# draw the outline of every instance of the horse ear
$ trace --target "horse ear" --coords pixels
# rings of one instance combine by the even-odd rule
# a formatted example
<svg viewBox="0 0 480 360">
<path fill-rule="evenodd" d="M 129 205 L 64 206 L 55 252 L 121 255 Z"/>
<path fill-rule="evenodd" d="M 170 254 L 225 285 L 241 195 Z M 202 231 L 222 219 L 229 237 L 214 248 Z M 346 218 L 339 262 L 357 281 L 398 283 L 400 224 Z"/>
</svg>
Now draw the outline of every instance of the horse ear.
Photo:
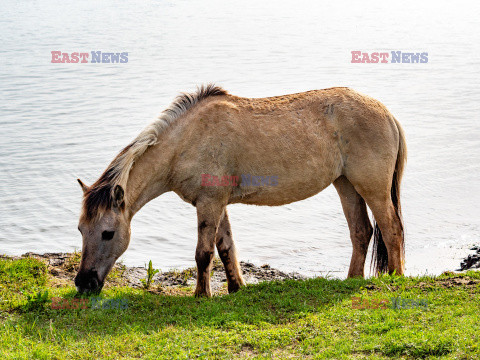
<svg viewBox="0 0 480 360">
<path fill-rule="evenodd" d="M 124 202 L 124 190 L 120 185 L 116 185 L 114 191 L 114 206 L 116 206 L 118 208 L 122 206 Z"/>
<path fill-rule="evenodd" d="M 87 186 L 79 179 L 77 179 L 77 180 L 81 187 L 84 193 L 86 193 L 88 190 L 88 186 Z"/>
</svg>

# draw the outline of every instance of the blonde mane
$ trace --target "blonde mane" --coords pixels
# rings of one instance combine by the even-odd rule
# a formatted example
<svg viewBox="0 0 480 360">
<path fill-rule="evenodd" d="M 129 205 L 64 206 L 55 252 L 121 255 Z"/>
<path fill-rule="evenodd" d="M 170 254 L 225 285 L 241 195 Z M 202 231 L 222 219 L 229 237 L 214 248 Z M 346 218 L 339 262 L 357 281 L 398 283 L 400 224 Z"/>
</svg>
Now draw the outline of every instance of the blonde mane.
<svg viewBox="0 0 480 360">
<path fill-rule="evenodd" d="M 192 93 L 182 93 L 176 97 L 172 104 L 162 112 L 158 119 L 149 125 L 128 145 L 119 153 L 96 182 L 84 193 L 83 211 L 84 215 L 87 220 L 95 218 L 99 212 L 112 207 L 113 201 L 113 193 L 116 186 L 119 185 L 125 189 L 130 172 L 136 160 L 151 146 L 156 145 L 159 135 L 177 119 L 202 100 L 211 96 L 226 95 L 227 91 L 213 84 L 198 87 L 196 92 Z"/>
</svg>

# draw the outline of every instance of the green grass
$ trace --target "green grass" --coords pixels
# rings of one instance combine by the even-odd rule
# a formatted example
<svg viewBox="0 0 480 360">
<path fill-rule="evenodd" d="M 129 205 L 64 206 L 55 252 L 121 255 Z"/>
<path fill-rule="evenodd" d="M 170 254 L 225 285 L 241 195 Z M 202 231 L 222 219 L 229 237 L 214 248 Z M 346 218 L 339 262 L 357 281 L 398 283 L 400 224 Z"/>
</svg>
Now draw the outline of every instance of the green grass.
<svg viewBox="0 0 480 360">
<path fill-rule="evenodd" d="M 45 266 L 40 261 L 32 259 L 0 260 L 0 359 L 147 359 L 232 358 L 237 357 L 254 358 L 385 359 L 480 359 L 480 272 L 415 278 L 386 276 L 370 280 L 356 279 L 341 280 L 320 278 L 301 281 L 292 280 L 251 285 L 234 294 L 198 299 L 191 296 L 173 296 L 153 294 L 147 291 L 115 286 L 106 290 L 100 295 L 106 299 L 128 299 L 128 308 L 123 310 L 86 309 L 66 310 L 53 309 L 43 296 L 47 290 L 49 297 L 73 298 L 76 293 L 73 287 L 50 288 Z M 395 297 L 428 301 L 428 308 L 388 309 L 375 308 L 352 309 L 352 297 L 359 297 L 367 304 Z"/>
</svg>

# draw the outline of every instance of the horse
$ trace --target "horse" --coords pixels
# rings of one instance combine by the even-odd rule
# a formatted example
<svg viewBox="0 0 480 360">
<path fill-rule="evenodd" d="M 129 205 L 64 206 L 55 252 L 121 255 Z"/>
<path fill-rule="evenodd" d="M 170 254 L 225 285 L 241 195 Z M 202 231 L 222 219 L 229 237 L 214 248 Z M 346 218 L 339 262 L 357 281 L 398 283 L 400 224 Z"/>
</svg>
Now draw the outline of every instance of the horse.
<svg viewBox="0 0 480 360">
<path fill-rule="evenodd" d="M 366 254 L 373 234 L 374 240 L 371 266 L 376 275 L 386 272 L 399 275 L 404 274 L 404 231 L 400 201 L 400 185 L 407 154 L 405 135 L 400 124 L 382 103 L 345 86 L 265 98 L 247 98 L 232 95 L 222 88 L 209 83 L 192 93 L 181 93 L 167 109 L 116 156 L 99 178 L 90 187 L 77 179 L 83 191 L 83 201 L 78 228 L 83 237 L 81 263 L 74 282 L 79 293 L 100 292 L 106 277 L 118 258 L 126 251 L 130 240 L 130 224 L 133 216 L 148 202 L 166 192 L 173 191 L 182 199 L 197 208 L 198 240 L 195 253 L 197 272 L 196 296 L 211 296 L 210 273 L 216 247 L 225 269 L 229 294 L 238 290 L 246 284 L 240 269 L 226 205 L 237 203 L 272 206 L 278 206 L 312 197 L 333 183 L 338 193 L 348 226 L 353 249 L 348 277 L 363 277 Z M 219 186 L 205 186 L 205 174 L 214 178 L 230 177 L 236 179 Z M 276 184 L 245 182 L 245 175 L 274 178 Z M 367 212 L 367 204 L 373 215 L 373 227 Z"/>
</svg>

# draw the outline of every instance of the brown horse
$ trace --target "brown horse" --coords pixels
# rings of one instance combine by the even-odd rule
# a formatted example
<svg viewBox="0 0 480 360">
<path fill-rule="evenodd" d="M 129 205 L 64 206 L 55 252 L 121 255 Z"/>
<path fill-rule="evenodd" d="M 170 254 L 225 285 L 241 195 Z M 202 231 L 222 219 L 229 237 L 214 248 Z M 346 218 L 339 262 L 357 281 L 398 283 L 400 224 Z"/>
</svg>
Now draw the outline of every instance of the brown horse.
<svg viewBox="0 0 480 360">
<path fill-rule="evenodd" d="M 404 273 L 404 245 L 399 193 L 401 179 L 406 159 L 406 145 L 403 130 L 397 121 L 381 102 L 347 88 L 334 88 L 267 98 L 244 98 L 235 96 L 216 86 L 200 87 L 196 93 L 179 95 L 170 107 L 163 112 L 159 119 L 143 130 L 135 140 L 121 151 L 95 183 L 89 187 L 78 180 L 84 192 L 83 207 L 79 225 L 83 238 L 81 266 L 74 282 L 80 292 L 100 291 L 106 276 L 116 261 L 129 245 L 131 218 L 149 201 L 168 191 L 173 191 L 197 208 L 198 240 L 195 257 L 198 270 L 198 276 L 195 294 L 211 296 L 210 275 L 215 246 L 225 267 L 229 293 L 245 284 L 238 262 L 226 208 L 228 204 L 237 203 L 274 206 L 286 204 L 311 197 L 333 183 L 339 195 L 349 228 L 353 250 L 348 276 L 363 276 L 366 255 L 371 237 L 374 232 L 374 265 L 377 272 Z M 220 186 L 205 186 L 201 177 L 206 174 L 213 177 L 229 176 L 239 181 Z M 276 179 L 275 184 L 245 183 L 245 174 Z M 368 217 L 366 204 L 370 207 L 376 222 L 374 231 Z"/>
</svg>

